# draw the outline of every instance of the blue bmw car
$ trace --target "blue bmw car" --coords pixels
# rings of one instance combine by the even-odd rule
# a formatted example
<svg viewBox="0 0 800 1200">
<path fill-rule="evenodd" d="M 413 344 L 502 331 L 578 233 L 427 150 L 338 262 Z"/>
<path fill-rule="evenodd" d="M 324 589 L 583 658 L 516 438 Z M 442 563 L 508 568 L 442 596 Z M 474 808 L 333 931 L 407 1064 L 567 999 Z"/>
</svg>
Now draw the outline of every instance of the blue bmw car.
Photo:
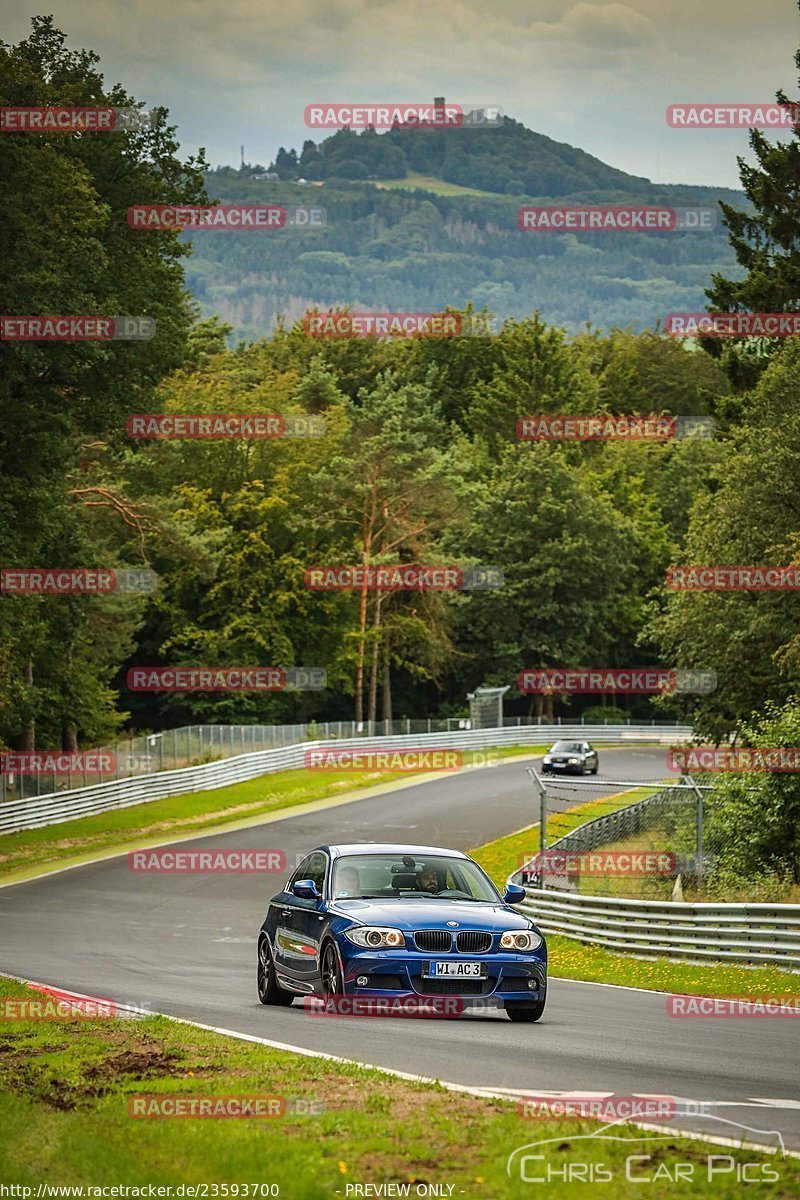
<svg viewBox="0 0 800 1200">
<path fill-rule="evenodd" d="M 510 884 L 502 897 L 480 866 L 463 853 L 448 849 L 385 844 L 318 846 L 299 864 L 282 892 L 272 898 L 258 937 L 258 996 L 263 1005 L 289 1005 L 298 995 L 385 997 L 431 996 L 490 997 L 515 1021 L 539 1021 L 546 1005 L 546 942 L 530 919 L 510 907 L 524 899 L 524 889 Z"/>
</svg>

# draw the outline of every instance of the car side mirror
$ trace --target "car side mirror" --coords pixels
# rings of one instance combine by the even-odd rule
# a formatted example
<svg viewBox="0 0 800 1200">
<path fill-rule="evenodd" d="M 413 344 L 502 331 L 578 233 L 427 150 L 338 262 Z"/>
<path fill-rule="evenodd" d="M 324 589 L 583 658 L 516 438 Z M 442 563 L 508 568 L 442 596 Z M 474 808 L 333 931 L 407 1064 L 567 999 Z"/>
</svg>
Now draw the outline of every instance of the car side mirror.
<svg viewBox="0 0 800 1200">
<path fill-rule="evenodd" d="M 314 900 L 321 898 L 320 894 L 314 881 L 310 879 L 296 881 L 292 886 L 291 891 L 298 898 Z"/>
<path fill-rule="evenodd" d="M 503 895 L 503 899 L 504 903 L 512 905 L 521 903 L 526 897 L 526 893 L 525 888 L 516 884 L 507 884 L 506 889 Z"/>
</svg>

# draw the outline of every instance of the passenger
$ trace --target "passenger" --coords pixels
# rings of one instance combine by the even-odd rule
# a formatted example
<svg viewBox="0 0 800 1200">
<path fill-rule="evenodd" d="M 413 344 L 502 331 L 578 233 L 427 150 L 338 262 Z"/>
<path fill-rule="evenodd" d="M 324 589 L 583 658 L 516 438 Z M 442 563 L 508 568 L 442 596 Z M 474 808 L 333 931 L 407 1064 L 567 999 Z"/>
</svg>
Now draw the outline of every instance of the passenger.
<svg viewBox="0 0 800 1200">
<path fill-rule="evenodd" d="M 348 898 L 359 897 L 361 894 L 361 887 L 358 872 L 353 868 L 349 867 L 343 869 L 337 876 L 337 898 Z"/>
</svg>

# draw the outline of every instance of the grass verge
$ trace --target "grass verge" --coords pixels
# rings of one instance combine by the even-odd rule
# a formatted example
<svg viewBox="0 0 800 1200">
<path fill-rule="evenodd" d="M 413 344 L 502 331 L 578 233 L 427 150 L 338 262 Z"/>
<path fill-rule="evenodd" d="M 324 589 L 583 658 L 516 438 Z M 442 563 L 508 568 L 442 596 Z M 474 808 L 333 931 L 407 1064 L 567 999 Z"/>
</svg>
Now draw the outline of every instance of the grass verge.
<svg viewBox="0 0 800 1200">
<path fill-rule="evenodd" d="M 521 1119 L 514 1103 L 449 1092 L 440 1086 L 398 1079 L 372 1069 L 298 1056 L 157 1018 L 113 1019 L 10 1020 L 5 1004 L 0 1012 L 0 1155 L 3 1183 L 35 1189 L 40 1183 L 57 1187 L 162 1186 L 209 1185 L 206 1196 L 266 1196 L 270 1184 L 284 1200 L 373 1195 L 364 1184 L 395 1184 L 389 1195 L 454 1195 L 494 1200 L 531 1196 L 531 1183 L 505 1174 L 509 1153 L 534 1141 L 556 1139 L 529 1152 L 545 1156 L 526 1168 L 539 1176 L 575 1163 L 604 1169 L 603 1195 L 612 1200 L 641 1194 L 641 1185 L 626 1181 L 626 1157 L 651 1155 L 635 1164 L 636 1174 L 654 1177 L 646 1193 L 653 1200 L 680 1195 L 733 1200 L 742 1193 L 734 1163 L 756 1163 L 750 1172 L 772 1172 L 777 1179 L 760 1185 L 758 1195 L 771 1200 L 800 1194 L 800 1162 L 751 1150 L 718 1149 L 670 1134 L 663 1138 L 630 1125 L 615 1126 L 613 1134 L 632 1141 L 583 1140 L 601 1124 L 580 1119 Z M 285 1115 L 270 1118 L 182 1119 L 131 1117 L 129 1107 L 136 1097 L 280 1097 L 286 1102 Z M 12 981 L 0 980 L 3 1001 L 43 997 Z M 573 1197 L 583 1189 L 556 1176 L 546 1187 L 547 1197 Z M 692 1164 L 693 1179 L 676 1185 L 670 1177 L 676 1163 Z M 713 1181 L 708 1183 L 708 1155 L 721 1155 Z M 264 1011 L 264 1033 L 269 1034 L 269 1011 Z"/>
<path fill-rule="evenodd" d="M 9 881 L 38 873 L 37 869 L 48 865 L 61 866 L 91 860 L 94 856 L 203 833 L 259 822 L 262 817 L 313 802 L 340 800 L 356 791 L 393 784 L 397 786 L 414 779 L 424 778 L 427 772 L 393 771 L 329 771 L 293 769 L 218 789 L 198 792 L 109 811 L 52 826 L 0 836 L 0 881 Z M 545 746 L 515 746 L 465 752 L 464 760 L 467 765 L 474 763 L 477 753 L 502 759 L 542 753 Z"/>
</svg>

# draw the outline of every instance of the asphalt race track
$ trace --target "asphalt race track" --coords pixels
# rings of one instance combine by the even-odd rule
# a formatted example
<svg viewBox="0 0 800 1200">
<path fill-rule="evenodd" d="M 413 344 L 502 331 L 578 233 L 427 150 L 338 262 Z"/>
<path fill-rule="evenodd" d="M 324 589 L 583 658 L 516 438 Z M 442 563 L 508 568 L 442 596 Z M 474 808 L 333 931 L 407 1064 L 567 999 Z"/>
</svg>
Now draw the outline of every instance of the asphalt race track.
<svg viewBox="0 0 800 1200">
<path fill-rule="evenodd" d="M 715 1118 L 680 1118 L 683 1126 L 738 1140 L 747 1125 L 749 1141 L 775 1146 L 779 1130 L 788 1149 L 800 1152 L 800 1026 L 794 1018 L 670 1018 L 662 994 L 552 979 L 545 1018 L 535 1025 L 513 1024 L 500 1012 L 451 1020 L 322 1019 L 306 1015 L 299 999 L 288 1009 L 264 1009 L 257 1001 L 255 987 L 255 937 L 269 897 L 279 890 L 285 875 L 133 874 L 123 856 L 0 889 L 0 969 L 13 975 L 239 1032 L 464 1085 L 518 1093 L 567 1092 L 666 1095 L 717 1104 Z M 192 841 L 191 848 L 281 849 L 291 870 L 299 855 L 319 843 L 390 841 L 449 846 L 464 850 L 537 821 L 537 801 L 523 762 L 511 761 L 497 768 L 476 770 L 303 815 L 293 814 L 264 825 Z M 601 750 L 601 779 L 657 779 L 665 775 L 663 749 Z M 536 1136 L 521 1121 L 521 1142 Z M 574 797 L 577 803 L 599 793 L 588 789 Z"/>
</svg>

